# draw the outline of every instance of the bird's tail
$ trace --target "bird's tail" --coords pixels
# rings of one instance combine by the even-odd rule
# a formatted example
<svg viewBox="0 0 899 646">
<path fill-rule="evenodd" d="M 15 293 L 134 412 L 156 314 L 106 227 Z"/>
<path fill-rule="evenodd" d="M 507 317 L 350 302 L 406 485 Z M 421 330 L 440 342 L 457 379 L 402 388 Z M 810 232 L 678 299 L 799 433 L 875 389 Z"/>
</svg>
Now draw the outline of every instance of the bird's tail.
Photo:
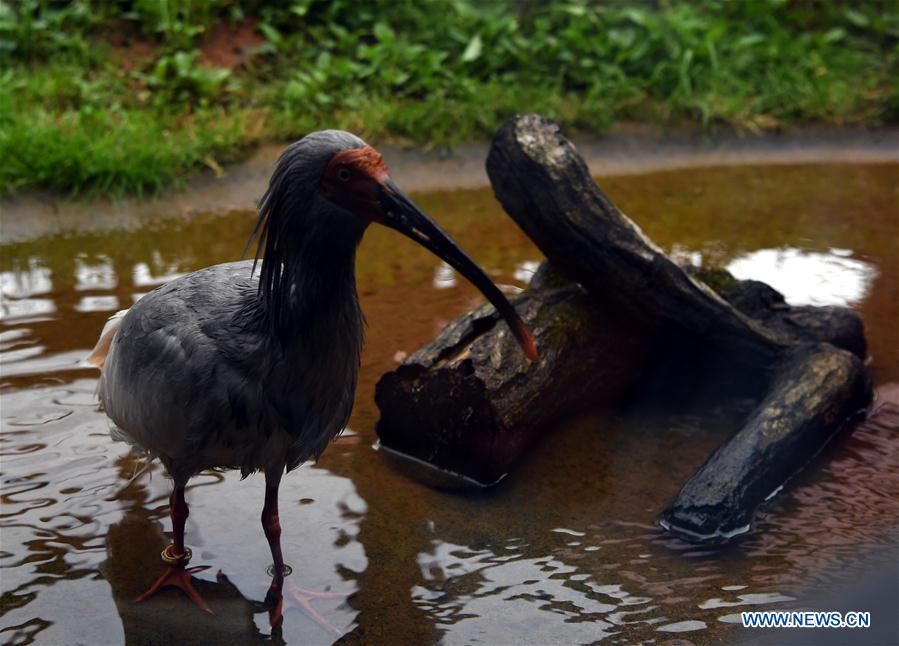
<svg viewBox="0 0 899 646">
<path fill-rule="evenodd" d="M 103 328 L 97 343 L 91 352 L 81 363 L 84 366 L 93 367 L 102 369 L 114 337 L 124 317 L 128 310 L 126 309 L 117 312 L 108 319 Z"/>
</svg>

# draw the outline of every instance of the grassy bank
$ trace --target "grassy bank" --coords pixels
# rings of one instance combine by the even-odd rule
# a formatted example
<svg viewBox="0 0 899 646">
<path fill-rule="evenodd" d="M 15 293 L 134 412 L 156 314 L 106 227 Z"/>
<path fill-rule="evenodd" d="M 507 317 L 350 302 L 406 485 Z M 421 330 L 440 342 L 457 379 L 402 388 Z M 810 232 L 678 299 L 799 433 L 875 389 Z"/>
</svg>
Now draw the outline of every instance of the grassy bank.
<svg viewBox="0 0 899 646">
<path fill-rule="evenodd" d="M 440 146 L 490 135 L 501 121 L 516 112 L 535 111 L 552 116 L 573 132 L 601 133 L 619 119 L 664 125 L 694 123 L 706 128 L 768 130 L 809 123 L 878 125 L 899 120 L 899 23 L 892 2 L 733 0 L 617 2 L 567 2 L 447 0 L 408 2 L 201 0 L 0 1 L 0 192 L 29 188 L 110 194 L 155 192 L 206 166 L 215 170 L 257 141 L 290 139 L 323 127 L 348 128 L 368 138 Z"/>
</svg>

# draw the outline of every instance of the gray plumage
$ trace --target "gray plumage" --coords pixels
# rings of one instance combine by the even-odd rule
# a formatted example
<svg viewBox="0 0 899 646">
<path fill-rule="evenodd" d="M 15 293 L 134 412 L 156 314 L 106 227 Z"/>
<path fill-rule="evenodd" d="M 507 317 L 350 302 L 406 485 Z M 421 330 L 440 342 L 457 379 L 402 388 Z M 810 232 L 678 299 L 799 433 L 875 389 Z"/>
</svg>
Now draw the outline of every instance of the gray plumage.
<svg viewBox="0 0 899 646">
<path fill-rule="evenodd" d="M 266 597 L 273 628 L 281 623 L 284 579 L 290 572 L 281 551 L 278 489 L 283 472 L 319 455 L 348 422 L 356 386 L 364 324 L 356 291 L 354 271 L 356 249 L 368 224 L 374 220 L 403 234 L 446 261 L 481 290 L 506 320 L 528 359 L 537 360 L 536 345 L 514 308 L 478 266 L 391 181 L 382 156 L 355 136 L 341 131 L 322 131 L 305 137 L 282 153 L 261 204 L 259 217 L 250 242 L 257 241 L 256 260 L 216 265 L 181 277 L 144 296 L 129 310 L 111 317 L 86 363 L 101 368 L 98 395 L 119 436 L 159 458 L 175 481 L 170 501 L 173 543 L 161 553 L 167 569 L 138 600 L 146 600 L 168 585 L 180 588 L 203 610 L 212 612 L 191 583 L 190 551 L 185 544 L 185 525 L 189 512 L 184 489 L 189 477 L 207 468 L 238 468 L 245 474 L 264 469 L 267 489 L 260 519 L 272 554 L 272 584 Z M 317 621 L 338 634 L 335 628 L 319 617 Z"/>
<path fill-rule="evenodd" d="M 281 156 L 264 197 L 254 235 L 265 259 L 216 265 L 178 278 L 141 298 L 120 320 L 101 369 L 99 400 L 124 437 L 158 457 L 178 484 L 205 468 L 238 467 L 244 475 L 256 470 L 288 470 L 319 454 L 348 421 L 353 401 L 363 337 L 363 322 L 354 280 L 355 252 L 368 222 L 323 197 L 318 188 L 329 161 L 337 152 L 366 145 L 359 138 L 338 130 L 311 134 L 288 148 Z"/>
</svg>

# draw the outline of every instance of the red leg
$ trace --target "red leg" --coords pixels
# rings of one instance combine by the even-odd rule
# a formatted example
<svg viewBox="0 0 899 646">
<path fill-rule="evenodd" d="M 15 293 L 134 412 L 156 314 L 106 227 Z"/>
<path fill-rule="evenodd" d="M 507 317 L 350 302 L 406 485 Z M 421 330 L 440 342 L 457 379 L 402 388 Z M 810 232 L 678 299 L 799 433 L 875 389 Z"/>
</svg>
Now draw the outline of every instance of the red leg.
<svg viewBox="0 0 899 646">
<path fill-rule="evenodd" d="M 289 573 L 289 569 L 285 567 L 280 541 L 281 531 L 278 507 L 278 493 L 282 469 L 277 470 L 265 470 L 266 482 L 265 500 L 261 518 L 263 529 L 271 550 L 273 561 L 271 573 L 274 578 L 266 596 L 266 603 L 272 606 L 270 613 L 270 624 L 273 628 L 281 624 L 283 616 L 283 595 L 282 588 L 284 577 Z"/>
<path fill-rule="evenodd" d="M 284 578 L 292 572 L 291 568 L 284 563 L 280 541 L 281 531 L 278 510 L 278 490 L 283 469 L 276 472 L 266 470 L 266 488 L 265 501 L 261 518 L 264 531 L 269 543 L 273 560 L 273 579 L 266 596 L 266 603 L 271 607 L 269 612 L 270 625 L 274 628 L 280 625 L 283 619 L 284 594 L 287 593 L 289 604 L 299 608 L 316 623 L 337 636 L 342 636 L 341 632 L 311 607 L 310 602 L 316 598 L 346 598 L 345 594 L 333 592 L 317 592 L 306 590 L 285 582 Z"/>
<path fill-rule="evenodd" d="M 187 519 L 189 515 L 189 509 L 186 503 L 183 486 L 176 486 L 173 491 L 170 497 L 170 513 L 173 525 L 173 536 L 174 552 L 177 554 L 185 554 L 184 539 L 184 531 Z"/>
<path fill-rule="evenodd" d="M 143 601 L 151 597 L 164 587 L 170 586 L 179 588 L 202 609 L 210 614 L 214 614 L 193 586 L 190 574 L 204 568 L 186 568 L 191 555 L 184 545 L 184 530 L 189 511 L 184 496 L 184 485 L 176 485 L 170 499 L 170 512 L 173 524 L 173 543 L 163 551 L 162 558 L 168 565 L 166 572 L 161 575 L 150 589 L 136 600 Z"/>
<path fill-rule="evenodd" d="M 265 501 L 261 517 L 263 529 L 271 550 L 273 561 L 273 577 L 282 578 L 290 573 L 290 569 L 284 563 L 280 541 L 281 531 L 278 508 L 278 492 L 281 475 L 280 469 L 275 475 L 272 471 L 266 471 L 266 486 Z"/>
</svg>

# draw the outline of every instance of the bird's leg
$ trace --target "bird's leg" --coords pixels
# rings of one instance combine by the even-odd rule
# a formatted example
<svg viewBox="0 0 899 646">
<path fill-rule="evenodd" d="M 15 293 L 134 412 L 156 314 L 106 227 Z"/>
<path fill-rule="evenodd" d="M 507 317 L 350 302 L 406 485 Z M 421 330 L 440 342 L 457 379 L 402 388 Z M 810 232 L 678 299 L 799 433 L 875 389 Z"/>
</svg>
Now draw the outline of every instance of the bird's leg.
<svg viewBox="0 0 899 646">
<path fill-rule="evenodd" d="M 170 513 L 173 525 L 173 543 L 164 549 L 162 553 L 162 559 L 167 565 L 167 569 L 146 593 L 137 598 L 137 601 L 143 601 L 153 596 L 161 589 L 168 586 L 179 588 L 202 609 L 210 614 L 214 614 L 193 586 L 191 579 L 192 573 L 206 568 L 200 567 L 188 568 L 187 565 L 191 557 L 191 551 L 184 546 L 184 530 L 189 511 L 184 496 L 184 484 L 176 484 L 170 499 Z"/>
<path fill-rule="evenodd" d="M 173 491 L 170 497 L 170 513 L 173 524 L 173 537 L 174 553 L 177 555 L 186 555 L 184 543 L 184 532 L 187 519 L 189 515 L 189 509 L 184 496 L 184 486 L 176 486 Z"/>
<path fill-rule="evenodd" d="M 265 599 L 266 604 L 271 606 L 269 614 L 270 624 L 273 628 L 279 626 L 282 620 L 283 604 L 283 578 L 291 572 L 284 563 L 280 541 L 281 531 L 278 507 L 278 490 L 283 469 L 268 469 L 265 473 L 266 483 L 265 500 L 261 517 L 263 529 L 271 550 L 273 561 L 271 572 L 273 578 Z"/>
<path fill-rule="evenodd" d="M 265 500 L 261 518 L 263 529 L 271 550 L 273 561 L 272 575 L 274 579 L 281 579 L 290 574 L 290 568 L 284 564 L 280 541 L 281 531 L 278 508 L 278 493 L 282 470 L 265 470 L 266 484 Z"/>
<path fill-rule="evenodd" d="M 310 602 L 316 598 L 346 598 L 344 594 L 333 592 L 315 592 L 285 583 L 284 578 L 293 572 L 291 568 L 284 563 L 280 541 L 281 531 L 278 510 L 278 490 L 283 469 L 266 471 L 266 488 L 265 501 L 261 518 L 264 532 L 269 543 L 273 560 L 272 572 L 273 579 L 266 595 L 265 602 L 269 607 L 269 617 L 272 628 L 278 627 L 283 619 L 284 594 L 287 592 L 289 603 L 299 608 L 316 623 L 337 636 L 342 636 L 341 632 L 311 607 Z"/>
</svg>

